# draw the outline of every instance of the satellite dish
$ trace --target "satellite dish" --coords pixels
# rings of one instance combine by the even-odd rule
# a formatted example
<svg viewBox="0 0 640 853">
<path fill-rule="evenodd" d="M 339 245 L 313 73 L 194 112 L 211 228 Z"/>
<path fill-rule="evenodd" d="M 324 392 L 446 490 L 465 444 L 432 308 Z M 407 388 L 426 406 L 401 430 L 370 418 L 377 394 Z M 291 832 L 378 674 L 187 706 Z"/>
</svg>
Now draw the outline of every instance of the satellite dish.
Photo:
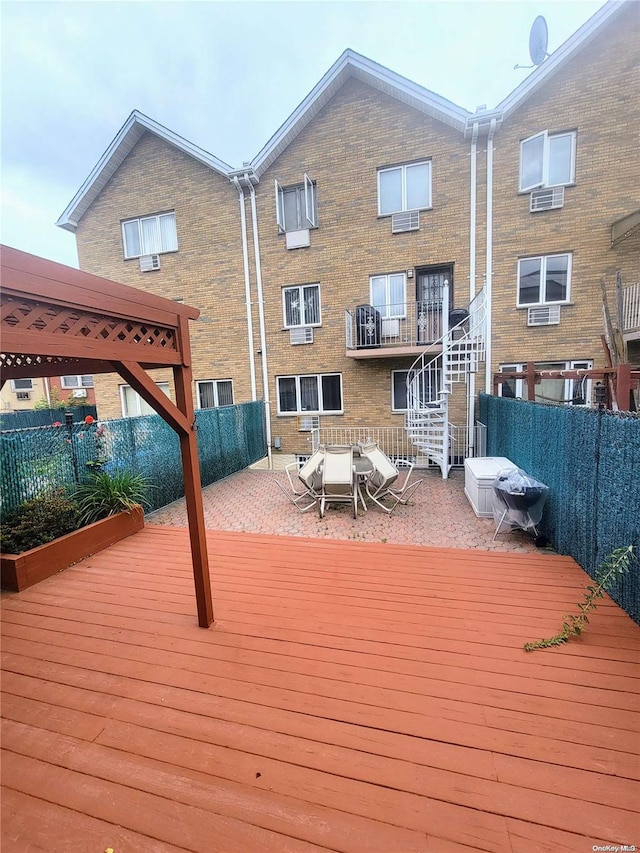
<svg viewBox="0 0 640 853">
<path fill-rule="evenodd" d="M 529 40 L 529 52 L 532 63 L 536 66 L 540 65 L 547 56 L 548 36 L 548 31 L 546 21 L 543 16 L 538 16 L 534 21 L 531 28 Z"/>
<path fill-rule="evenodd" d="M 515 65 L 513 70 L 533 68 L 540 65 L 549 54 L 547 53 L 548 39 L 548 31 L 546 21 L 543 16 L 538 16 L 534 21 L 530 30 L 529 43 L 529 52 L 532 65 L 529 66 Z"/>
</svg>

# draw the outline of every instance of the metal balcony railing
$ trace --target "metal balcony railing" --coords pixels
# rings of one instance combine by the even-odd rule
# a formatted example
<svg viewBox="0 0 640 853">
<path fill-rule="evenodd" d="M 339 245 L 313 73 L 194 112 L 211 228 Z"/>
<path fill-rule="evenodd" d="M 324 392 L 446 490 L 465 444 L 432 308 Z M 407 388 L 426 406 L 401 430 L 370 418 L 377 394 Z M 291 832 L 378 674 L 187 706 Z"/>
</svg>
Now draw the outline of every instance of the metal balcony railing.
<svg viewBox="0 0 640 853">
<path fill-rule="evenodd" d="M 318 449 L 319 445 L 344 445 L 376 441 L 384 452 L 393 460 L 405 460 L 414 462 L 417 468 L 426 468 L 433 464 L 423 452 L 412 444 L 404 428 L 394 427 L 361 426 L 359 427 L 319 427 L 311 431 L 312 452 Z M 463 467 L 464 459 L 472 456 L 486 456 L 486 425 L 476 422 L 471 436 L 467 427 L 449 424 L 449 445 L 450 463 L 452 467 Z"/>
<path fill-rule="evenodd" d="M 640 282 L 623 287 L 622 292 L 622 332 L 625 333 L 640 330 Z"/>
<path fill-rule="evenodd" d="M 405 346 L 426 346 L 438 340 L 442 334 L 442 303 L 438 301 L 426 301 L 410 302 L 406 302 L 375 306 L 364 304 L 345 310 L 346 349 L 368 349 Z"/>
</svg>

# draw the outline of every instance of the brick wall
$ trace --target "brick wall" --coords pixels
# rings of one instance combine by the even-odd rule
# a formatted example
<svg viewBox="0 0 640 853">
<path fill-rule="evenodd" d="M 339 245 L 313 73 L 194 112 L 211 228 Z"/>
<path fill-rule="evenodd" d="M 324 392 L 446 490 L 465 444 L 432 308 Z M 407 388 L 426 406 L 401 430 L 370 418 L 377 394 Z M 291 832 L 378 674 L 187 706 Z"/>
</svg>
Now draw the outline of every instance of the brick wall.
<svg viewBox="0 0 640 853">
<path fill-rule="evenodd" d="M 233 377 L 236 402 L 250 400 L 244 281 L 238 208 L 238 194 L 226 178 L 179 151 L 152 134 L 145 133 L 82 219 L 77 231 L 79 261 L 81 269 L 169 298 L 180 299 L 201 309 L 201 317 L 191 324 L 191 335 L 194 379 L 224 379 Z M 179 250 L 175 253 L 161 254 L 161 270 L 145 273 L 140 272 L 138 259 L 123 260 L 121 220 L 175 209 Z M 103 418 L 122 417 L 117 387 L 123 381 L 113 374 L 94 377 L 99 415 Z M 171 380 L 171 371 L 153 371 L 154 381 Z"/>
<path fill-rule="evenodd" d="M 603 331 L 600 277 L 606 278 L 612 306 L 616 269 L 620 269 L 628 282 L 640 279 L 640 244 L 638 237 L 611 249 L 611 223 L 639 207 L 640 161 L 638 154 L 638 129 L 640 125 L 640 18 L 636 4 L 630 3 L 625 11 L 605 27 L 598 38 L 583 49 L 545 85 L 507 119 L 495 138 L 494 177 L 493 366 L 507 362 L 593 359 L 595 368 L 605 364 L 600 338 Z M 572 130 L 577 132 L 575 185 L 566 187 L 564 208 L 529 214 L 529 193 L 519 194 L 519 141 L 546 129 L 551 133 Z M 527 328 L 527 309 L 516 309 L 518 256 L 572 252 L 571 304 L 562 307 L 560 325 Z"/>
<path fill-rule="evenodd" d="M 265 293 L 272 406 L 277 413 L 276 375 L 339 372 L 343 376 L 344 416 L 321 415 L 321 424 L 328 426 L 366 425 L 403 426 L 404 416 L 391 412 L 391 370 L 409 369 L 414 358 L 382 358 L 358 360 L 346 357 L 344 310 L 370 301 L 369 276 L 440 264 L 453 264 L 456 301 L 467 304 L 469 288 L 468 228 L 469 216 L 469 145 L 459 132 L 354 79 L 349 80 L 261 178 L 257 194 L 261 258 Z M 390 217 L 377 217 L 377 171 L 379 167 L 432 158 L 432 210 L 422 211 L 420 231 L 392 235 Z M 311 247 L 287 251 L 284 235 L 278 235 L 274 196 L 274 178 L 283 186 L 301 183 L 305 173 L 316 183 L 318 227 L 311 231 Z M 315 282 L 320 282 L 322 327 L 314 330 L 314 344 L 292 346 L 283 327 L 282 287 Z M 282 436 L 284 451 L 297 452 L 305 447 L 307 435 L 298 433 L 296 417 L 275 415 L 273 432 Z M 415 301 L 415 278 L 407 280 L 407 300 Z"/>
</svg>

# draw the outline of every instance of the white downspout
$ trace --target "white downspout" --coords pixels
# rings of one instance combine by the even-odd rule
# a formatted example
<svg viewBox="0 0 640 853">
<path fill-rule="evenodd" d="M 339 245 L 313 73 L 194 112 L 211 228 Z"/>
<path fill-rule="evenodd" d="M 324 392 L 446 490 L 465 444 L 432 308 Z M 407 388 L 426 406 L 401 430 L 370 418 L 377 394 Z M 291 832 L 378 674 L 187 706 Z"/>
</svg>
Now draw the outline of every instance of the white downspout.
<svg viewBox="0 0 640 853">
<path fill-rule="evenodd" d="M 260 254 L 256 205 L 254 188 L 247 176 L 250 190 L 251 208 L 257 287 L 260 335 L 262 378 L 266 420 L 266 436 L 269 468 L 272 469 L 272 451 L 270 389 L 268 369 L 264 307 Z"/>
<path fill-rule="evenodd" d="M 45 394 L 49 408 L 51 408 L 50 382 L 48 377 L 43 378 L 44 382 Z"/>
<path fill-rule="evenodd" d="M 486 190 L 487 194 L 486 207 L 486 304 L 487 311 L 486 332 L 485 393 L 492 394 L 492 266 L 492 234 L 493 226 L 492 219 L 493 215 L 492 204 L 493 170 L 493 140 L 496 128 L 496 119 L 492 118 L 487 141 L 487 165 Z"/>
<path fill-rule="evenodd" d="M 478 122 L 474 122 L 472 130 L 470 173 L 470 232 L 469 285 L 469 300 L 472 301 L 476 293 L 476 218 L 477 196 L 477 152 Z M 467 441 L 466 456 L 474 457 L 474 450 L 475 398 L 476 392 L 475 371 L 471 369 L 468 375 L 467 396 Z"/>
<path fill-rule="evenodd" d="M 257 400 L 254 344 L 250 282 L 246 226 L 245 195 L 236 175 L 232 179 L 239 195 L 243 262 L 244 274 L 247 327 L 250 371 L 251 391 L 253 401 Z"/>
<path fill-rule="evenodd" d="M 476 293 L 476 217 L 477 195 L 477 152 L 478 122 L 474 122 L 472 132 L 471 146 L 470 179 L 470 257 L 469 261 L 470 279 L 470 283 L 469 298 L 471 303 Z"/>
</svg>

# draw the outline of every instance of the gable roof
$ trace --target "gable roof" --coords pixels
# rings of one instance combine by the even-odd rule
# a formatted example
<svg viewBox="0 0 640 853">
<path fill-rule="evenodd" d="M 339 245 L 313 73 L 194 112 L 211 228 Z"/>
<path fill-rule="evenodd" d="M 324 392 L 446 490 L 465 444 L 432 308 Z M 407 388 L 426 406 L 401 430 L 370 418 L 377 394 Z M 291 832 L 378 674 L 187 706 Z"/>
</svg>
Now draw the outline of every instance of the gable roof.
<svg viewBox="0 0 640 853">
<path fill-rule="evenodd" d="M 74 233 L 79 221 L 124 160 L 145 132 L 151 132 L 174 147 L 202 163 L 206 166 L 226 177 L 232 167 L 136 110 L 134 110 L 55 224 Z"/>
<path fill-rule="evenodd" d="M 601 28 L 624 8 L 630 6 L 635 0 L 609 0 L 571 36 L 546 60 L 540 65 L 496 107 L 506 118 L 563 67 L 579 50 L 583 49 L 600 30 Z"/>
<path fill-rule="evenodd" d="M 347 80 L 353 77 L 464 133 L 466 121 L 471 115 L 467 110 L 347 48 L 296 109 L 276 132 L 252 161 L 251 166 L 259 177 L 319 112 Z"/>
</svg>

